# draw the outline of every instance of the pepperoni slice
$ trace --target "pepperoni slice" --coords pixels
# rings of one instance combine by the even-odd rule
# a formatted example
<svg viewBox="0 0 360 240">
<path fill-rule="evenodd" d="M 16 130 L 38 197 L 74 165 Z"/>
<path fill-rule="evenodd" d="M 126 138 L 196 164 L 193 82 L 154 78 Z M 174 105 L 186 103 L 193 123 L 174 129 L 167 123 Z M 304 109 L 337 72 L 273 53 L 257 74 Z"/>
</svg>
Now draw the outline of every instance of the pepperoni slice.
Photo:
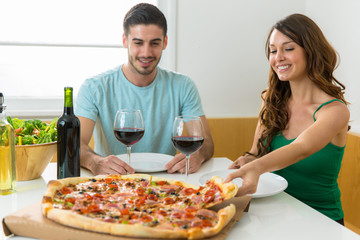
<svg viewBox="0 0 360 240">
<path fill-rule="evenodd" d="M 142 196 L 144 197 L 139 197 L 139 198 L 135 200 L 135 205 L 141 205 L 145 203 L 146 197 L 147 196 Z"/>
<path fill-rule="evenodd" d="M 88 206 L 87 209 L 89 212 L 98 212 L 102 210 L 100 209 L 99 206 L 92 204 Z"/>
<path fill-rule="evenodd" d="M 168 183 L 166 182 L 168 181 L 157 181 L 156 184 L 162 186 Z"/>
<path fill-rule="evenodd" d="M 205 193 L 204 202 L 207 203 L 208 203 L 214 200 L 215 198 L 216 191 L 215 193 L 215 191 L 210 189 L 211 190 L 209 190 Z"/>
<path fill-rule="evenodd" d="M 66 187 L 64 187 L 61 189 L 60 190 L 61 193 L 64 194 L 69 194 L 73 191 L 71 189 L 65 186 Z"/>
<path fill-rule="evenodd" d="M 139 220 L 143 222 L 150 222 L 154 219 L 152 217 L 148 215 L 145 215 L 141 217 L 140 218 Z"/>
<path fill-rule="evenodd" d="M 70 202 L 68 203 L 74 204 L 76 199 L 73 197 L 67 197 L 69 198 L 65 198 L 65 202 Z"/>
<path fill-rule="evenodd" d="M 195 216 L 193 214 L 189 213 L 185 213 L 184 215 L 185 219 L 190 220 L 194 218 Z"/>
<path fill-rule="evenodd" d="M 138 219 L 139 217 L 139 216 L 135 214 L 131 214 L 130 219 Z"/>
<path fill-rule="evenodd" d="M 205 196 L 204 198 L 204 202 L 207 203 L 212 202 L 215 198 L 215 196 L 213 195 L 211 196 L 210 194 L 209 196 Z"/>
<path fill-rule="evenodd" d="M 93 198 L 90 194 L 86 193 L 83 194 L 83 195 L 86 199 L 90 200 L 94 199 Z"/>
<path fill-rule="evenodd" d="M 93 196 L 93 198 L 100 198 L 101 199 L 105 197 L 103 196 L 99 193 L 95 193 Z"/>
<path fill-rule="evenodd" d="M 104 181 L 109 184 L 109 183 L 113 182 L 113 179 L 111 178 L 105 178 Z"/>
<path fill-rule="evenodd" d="M 144 189 L 146 188 L 140 187 L 136 189 L 136 192 L 138 196 L 143 196 L 144 195 L 146 190 Z"/>
<path fill-rule="evenodd" d="M 171 218 L 181 219 L 182 215 L 182 214 L 178 212 L 175 212 L 171 214 Z"/>
<path fill-rule="evenodd" d="M 204 219 L 205 220 L 201 220 L 201 223 L 203 227 L 212 227 L 213 225 L 211 221 Z"/>
<path fill-rule="evenodd" d="M 168 213 L 164 210 L 159 210 L 158 213 L 159 214 L 163 216 L 166 216 L 167 214 Z"/>
<path fill-rule="evenodd" d="M 120 209 L 121 216 L 122 215 L 130 215 L 130 213 L 129 208 L 123 208 L 125 209 Z"/>
<path fill-rule="evenodd" d="M 184 191 L 185 195 L 189 195 L 194 194 L 198 192 L 199 191 L 192 188 L 186 188 L 182 191 Z"/>
<path fill-rule="evenodd" d="M 212 189 L 208 190 L 205 194 L 205 196 L 213 196 L 217 193 L 213 190 Z"/>
<path fill-rule="evenodd" d="M 107 186 L 111 189 L 115 189 L 114 190 L 118 189 L 118 185 L 116 184 L 111 183 Z"/>
<path fill-rule="evenodd" d="M 159 198 L 154 194 L 149 194 L 147 197 L 148 200 L 151 200 L 155 201 Z"/>
<path fill-rule="evenodd" d="M 188 206 L 190 207 L 185 208 L 185 211 L 190 212 L 195 212 L 199 209 L 198 208 L 193 206 Z"/>
<path fill-rule="evenodd" d="M 164 203 L 167 205 L 175 203 L 175 200 L 172 198 L 166 197 L 168 198 L 164 198 Z"/>
</svg>

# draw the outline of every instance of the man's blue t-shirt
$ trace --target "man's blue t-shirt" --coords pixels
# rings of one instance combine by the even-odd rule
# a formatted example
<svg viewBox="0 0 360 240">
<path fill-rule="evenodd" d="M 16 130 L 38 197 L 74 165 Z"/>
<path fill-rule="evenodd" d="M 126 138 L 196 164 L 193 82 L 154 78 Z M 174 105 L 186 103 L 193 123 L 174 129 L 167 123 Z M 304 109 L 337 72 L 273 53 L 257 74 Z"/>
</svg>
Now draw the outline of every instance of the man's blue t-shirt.
<svg viewBox="0 0 360 240">
<path fill-rule="evenodd" d="M 161 153 L 175 155 L 176 151 L 171 142 L 171 131 L 173 122 L 175 117 L 181 115 L 189 115 L 202 116 L 204 115 L 198 90 L 192 80 L 186 76 L 157 67 L 157 74 L 153 82 L 149 85 L 145 87 L 139 87 L 133 84 L 126 79 L 122 71 L 121 66 L 92 78 L 85 80 L 80 89 L 76 100 L 75 111 L 75 115 L 88 118 L 96 122 L 94 131 L 95 149 L 96 153 L 103 156 L 116 155 L 126 153 L 126 147 L 115 138 L 113 130 L 113 125 L 116 113 L 120 109 L 140 109 L 143 116 L 145 127 L 145 133 L 142 139 L 132 147 L 132 152 L 146 152 Z"/>
</svg>

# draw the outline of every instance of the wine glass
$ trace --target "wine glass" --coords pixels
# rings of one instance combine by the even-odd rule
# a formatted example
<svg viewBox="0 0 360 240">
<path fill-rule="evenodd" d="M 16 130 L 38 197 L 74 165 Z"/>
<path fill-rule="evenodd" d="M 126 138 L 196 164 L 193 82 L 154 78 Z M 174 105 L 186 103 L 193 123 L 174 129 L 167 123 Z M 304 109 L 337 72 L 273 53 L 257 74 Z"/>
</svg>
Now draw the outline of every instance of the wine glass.
<svg viewBox="0 0 360 240">
<path fill-rule="evenodd" d="M 122 109 L 117 111 L 115 118 L 114 125 L 113 130 L 114 128 L 114 134 L 118 141 L 122 143 L 127 146 L 128 163 L 131 167 L 131 147 L 136 143 L 143 137 L 145 129 L 142 115 L 140 110 L 130 109 Z"/>
<path fill-rule="evenodd" d="M 179 116 L 175 118 L 173 125 L 171 137 L 172 142 L 175 148 L 186 156 L 186 167 L 185 173 L 187 177 L 189 173 L 189 165 L 190 155 L 194 153 L 201 148 L 204 141 L 203 128 L 201 118 L 196 116 Z"/>
</svg>

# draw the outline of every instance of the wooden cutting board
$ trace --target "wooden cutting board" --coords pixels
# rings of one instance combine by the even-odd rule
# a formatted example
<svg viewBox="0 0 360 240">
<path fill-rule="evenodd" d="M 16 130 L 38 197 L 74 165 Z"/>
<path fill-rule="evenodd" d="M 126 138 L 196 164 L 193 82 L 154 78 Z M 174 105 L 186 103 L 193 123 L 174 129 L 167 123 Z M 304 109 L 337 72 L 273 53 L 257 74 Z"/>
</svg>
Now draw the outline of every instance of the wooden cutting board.
<svg viewBox="0 0 360 240">
<path fill-rule="evenodd" d="M 60 240 L 72 239 L 83 240 L 100 240 L 104 239 L 111 240 L 134 240 L 134 238 L 99 233 L 73 228 L 59 224 L 48 219 L 41 214 L 41 203 L 38 202 L 3 218 L 3 228 L 6 237 L 12 234 L 22 236 L 39 239 Z M 225 239 L 235 222 L 240 220 L 244 212 L 247 212 L 250 204 L 251 196 L 244 196 L 242 197 L 236 197 L 214 207 L 211 209 L 217 210 L 226 206 L 231 203 L 235 204 L 236 208 L 236 213 L 232 220 L 228 224 L 220 233 L 212 237 L 207 238 L 205 239 L 217 240 L 221 240 Z"/>
</svg>

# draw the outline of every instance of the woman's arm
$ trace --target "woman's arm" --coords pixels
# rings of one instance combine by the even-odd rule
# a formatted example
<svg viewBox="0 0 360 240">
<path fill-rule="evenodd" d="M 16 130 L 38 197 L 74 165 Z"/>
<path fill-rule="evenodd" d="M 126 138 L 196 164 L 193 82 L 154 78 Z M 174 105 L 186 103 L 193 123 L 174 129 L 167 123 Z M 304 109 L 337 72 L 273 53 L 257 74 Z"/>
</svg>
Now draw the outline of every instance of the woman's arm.
<svg viewBox="0 0 360 240">
<path fill-rule="evenodd" d="M 345 143 L 345 139 L 343 136 L 347 134 L 347 128 L 350 115 L 349 111 L 344 104 L 338 102 L 335 104 L 330 104 L 325 106 L 318 112 L 316 121 L 299 135 L 292 143 L 269 153 L 243 166 L 237 171 L 229 175 L 226 179 L 227 182 L 237 177 L 241 177 L 243 180 L 243 184 L 241 188 L 239 188 L 238 196 L 256 192 L 257 183 L 260 175 L 266 172 L 270 172 L 284 168 L 301 160 L 311 155 L 325 147 L 330 142 L 339 144 L 343 146 Z M 343 138 L 343 142 L 338 141 Z"/>
</svg>

